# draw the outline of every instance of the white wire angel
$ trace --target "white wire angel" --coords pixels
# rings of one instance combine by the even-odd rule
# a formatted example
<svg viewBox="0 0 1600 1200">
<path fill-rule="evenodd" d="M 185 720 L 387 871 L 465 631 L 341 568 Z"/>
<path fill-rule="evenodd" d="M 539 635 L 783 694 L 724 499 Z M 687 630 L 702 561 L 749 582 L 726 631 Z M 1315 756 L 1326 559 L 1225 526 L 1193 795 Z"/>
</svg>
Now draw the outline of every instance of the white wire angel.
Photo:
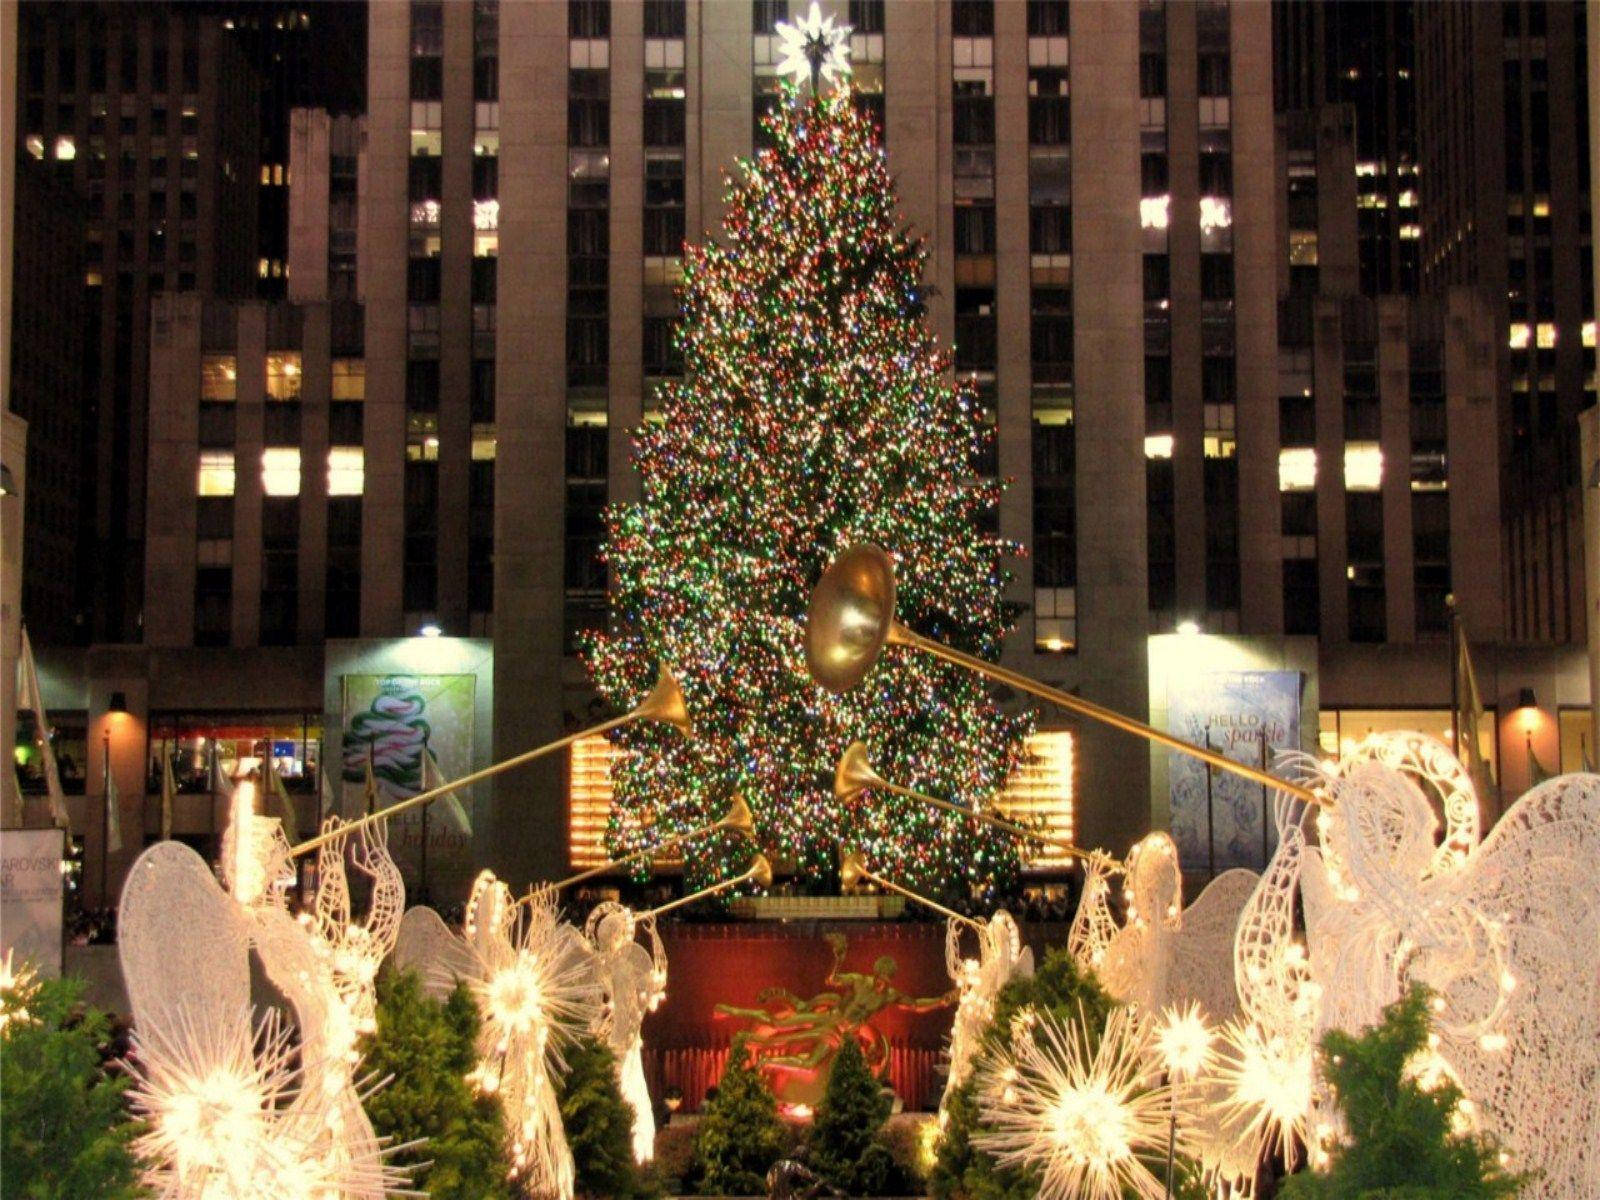
<svg viewBox="0 0 1600 1200">
<path fill-rule="evenodd" d="M 1501 1142 L 1512 1166 L 1537 1168 L 1541 1195 L 1563 1200 L 1600 1195 L 1600 880 L 1592 866 L 1600 852 L 1600 775 L 1567 775 L 1540 784 L 1515 802 L 1482 844 L 1476 844 L 1476 798 L 1467 777 L 1443 747 L 1417 735 L 1374 735 L 1322 774 L 1333 804 L 1318 815 L 1321 852 L 1308 852 L 1302 884 L 1313 972 L 1323 989 L 1319 1026 L 1359 1030 L 1415 982 L 1435 992 L 1436 1054 L 1465 1093 L 1481 1128 Z M 1443 841 L 1434 801 L 1446 814 Z"/>
<path fill-rule="evenodd" d="M 642 1023 L 646 1014 L 655 1010 L 665 996 L 668 961 L 652 917 L 642 923 L 652 943 L 649 952 L 635 939 L 639 923 L 630 909 L 609 900 L 595 907 L 586 921 L 585 934 L 593 948 L 597 979 L 604 1002 L 594 1032 L 606 1041 L 615 1056 L 619 1085 L 623 1098 L 633 1109 L 632 1145 L 636 1162 L 648 1162 L 654 1157 L 655 1123 L 642 1062 Z"/>
<path fill-rule="evenodd" d="M 487 870 L 473 884 L 462 935 L 454 935 L 430 908 L 412 908 L 402 919 L 395 955 L 401 968 L 419 969 L 431 994 L 441 995 L 463 979 L 471 988 L 481 1017 L 477 1067 L 470 1078 L 482 1090 L 500 1095 L 507 1125 L 514 1176 L 533 1194 L 571 1200 L 575 1184 L 574 1162 L 563 1131 L 555 1085 L 565 1068 L 561 1049 L 593 1026 L 601 1004 L 591 956 L 579 931 L 559 918 L 553 894 L 541 889 L 514 903 L 506 886 Z"/>
<path fill-rule="evenodd" d="M 259 1197 L 252 1181 L 270 1178 L 303 1186 L 296 1194 L 378 1200 L 404 1185 L 403 1173 L 384 1164 L 385 1151 L 366 1118 L 353 1080 L 354 1060 L 335 1032 L 342 1010 L 328 970 L 304 930 L 280 905 L 274 887 L 252 889 L 254 904 L 248 907 L 223 890 L 198 854 L 170 840 L 146 849 L 131 869 L 121 902 L 119 949 L 136 1029 L 132 1063 L 140 1108 L 151 1125 L 149 1182 L 166 1198 L 198 1199 Z M 252 1015 L 250 963 L 254 948 L 269 980 L 294 1010 L 293 1040 L 269 1015 L 268 1036 L 259 1039 Z M 251 838 L 234 844 L 255 845 L 260 855 L 252 864 L 236 856 L 232 877 L 242 881 L 275 879 L 269 863 L 282 853 L 276 838 Z M 275 1165 L 293 1159 L 293 1170 Z"/>
<path fill-rule="evenodd" d="M 1002 908 L 978 928 L 978 959 L 964 957 L 960 945 L 962 932 L 970 923 L 952 917 L 947 923 L 945 962 L 959 997 L 948 1050 L 948 1075 L 938 1115 L 941 1128 L 947 1122 L 950 1097 L 970 1077 L 983 1034 L 992 1021 L 998 995 L 1011 978 L 1032 976 L 1034 964 L 1032 949 L 1022 945 L 1020 932 L 1012 916 Z"/>
<path fill-rule="evenodd" d="M 1153 1016 L 1167 1009 L 1198 1003 L 1211 1024 L 1230 1019 L 1239 1008 L 1228 960 L 1240 914 L 1255 889 L 1258 877 L 1244 868 L 1229 870 L 1216 877 L 1187 908 L 1182 907 L 1182 878 L 1176 845 L 1168 834 L 1157 830 L 1134 845 L 1122 870 L 1127 917 L 1119 929 L 1111 912 L 1108 868 L 1092 860 L 1069 943 L 1080 963 L 1095 971 L 1111 995 Z"/>
</svg>

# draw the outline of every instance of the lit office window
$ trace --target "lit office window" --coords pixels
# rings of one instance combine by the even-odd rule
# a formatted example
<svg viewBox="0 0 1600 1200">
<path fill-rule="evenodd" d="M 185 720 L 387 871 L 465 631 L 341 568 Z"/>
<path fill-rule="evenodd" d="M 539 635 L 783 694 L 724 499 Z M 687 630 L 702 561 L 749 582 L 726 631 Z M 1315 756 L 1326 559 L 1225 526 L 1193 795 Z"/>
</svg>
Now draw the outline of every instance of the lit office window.
<svg viewBox="0 0 1600 1200">
<path fill-rule="evenodd" d="M 295 400 L 300 397 L 302 382 L 302 366 L 300 352 L 273 352 L 266 355 L 266 390 L 268 398 L 276 400 Z"/>
<path fill-rule="evenodd" d="M 1315 486 L 1317 469 L 1316 451 L 1311 448 L 1285 448 L 1279 451 L 1279 492 L 1293 492 L 1313 490 Z"/>
<path fill-rule="evenodd" d="M 269 447 L 262 452 L 262 484 L 265 495 L 282 497 L 299 495 L 301 480 L 301 458 L 299 447 Z"/>
<path fill-rule="evenodd" d="M 365 366 L 364 359 L 355 358 L 333 359 L 331 366 L 331 386 L 330 399 L 335 400 L 365 400 Z"/>
<path fill-rule="evenodd" d="M 206 355 L 202 358 L 201 371 L 201 400 L 230 401 L 237 399 L 237 363 L 234 355 Z"/>
<path fill-rule="evenodd" d="M 234 495 L 236 475 L 233 451 L 200 451 L 197 484 L 197 495 L 201 497 L 230 497 Z"/>
<path fill-rule="evenodd" d="M 1374 442 L 1350 442 L 1345 447 L 1344 476 L 1346 491 L 1375 491 L 1380 489 L 1383 475 L 1383 458 L 1380 446 Z"/>
<path fill-rule="evenodd" d="M 364 452 L 361 446 L 332 446 L 328 453 L 328 465 L 327 492 L 328 496 L 358 496 L 362 494 L 364 485 Z M 298 474 L 298 462 L 296 462 L 296 474 Z"/>
</svg>

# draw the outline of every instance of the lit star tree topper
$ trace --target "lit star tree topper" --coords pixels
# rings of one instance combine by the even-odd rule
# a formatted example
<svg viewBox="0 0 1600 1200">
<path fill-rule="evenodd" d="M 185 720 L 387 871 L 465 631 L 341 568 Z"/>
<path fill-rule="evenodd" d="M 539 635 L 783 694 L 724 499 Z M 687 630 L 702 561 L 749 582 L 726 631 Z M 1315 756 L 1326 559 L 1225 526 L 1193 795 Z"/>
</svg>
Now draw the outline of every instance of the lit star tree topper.
<svg viewBox="0 0 1600 1200">
<path fill-rule="evenodd" d="M 781 57 L 776 73 L 793 79 L 796 83 L 809 82 L 814 94 L 818 89 L 818 77 L 829 84 L 842 79 L 850 72 L 849 54 L 851 26 L 837 23 L 831 15 L 824 17 L 817 0 L 813 0 L 807 14 L 795 23 L 777 22 L 775 30 L 780 40 Z"/>
<path fill-rule="evenodd" d="M 772 141 L 729 185 L 725 238 L 686 249 L 679 338 L 686 373 L 662 389 L 660 421 L 647 423 L 635 442 L 643 499 L 611 510 L 606 554 L 614 581 L 610 630 L 591 644 L 589 659 L 597 685 L 610 701 L 632 703 L 663 661 L 677 672 L 696 722 L 694 739 L 666 738 L 638 726 L 618 735 L 629 753 L 614 766 L 613 850 L 632 850 L 714 819 L 735 792 L 749 799 L 763 851 L 825 887 L 832 877 L 836 843 L 860 845 L 869 861 L 892 862 L 905 885 L 938 894 L 1006 881 L 1017 868 L 1015 845 L 971 819 L 871 791 L 841 808 L 831 793 L 835 762 L 851 740 L 864 739 L 887 776 L 966 806 L 989 806 L 1017 761 L 1029 720 L 1003 714 L 975 675 L 893 647 L 860 687 L 834 697 L 809 679 L 802 626 L 809 593 L 827 563 L 844 547 L 867 541 L 884 547 L 897 563 L 900 619 L 928 635 L 993 658 L 1008 627 L 1001 558 L 1015 549 L 981 527 L 1000 491 L 972 466 L 990 435 L 972 389 L 952 381 L 950 356 L 927 329 L 922 278 L 925 249 L 902 225 L 883 153 L 846 87 L 808 98 L 791 85 L 769 123 Z M 749 852 L 731 839 L 708 839 L 685 848 L 693 886 L 742 870 Z"/>
</svg>

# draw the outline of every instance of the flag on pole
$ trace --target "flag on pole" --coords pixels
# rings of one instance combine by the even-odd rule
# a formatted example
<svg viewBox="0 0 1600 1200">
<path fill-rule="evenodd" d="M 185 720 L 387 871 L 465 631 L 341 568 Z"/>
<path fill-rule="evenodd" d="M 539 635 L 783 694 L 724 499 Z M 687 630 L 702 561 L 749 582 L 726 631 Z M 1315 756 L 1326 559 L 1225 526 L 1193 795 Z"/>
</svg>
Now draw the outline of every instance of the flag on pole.
<svg viewBox="0 0 1600 1200">
<path fill-rule="evenodd" d="M 175 797 L 177 790 L 169 747 L 163 747 L 163 768 L 161 786 L 160 836 L 162 840 L 170 840 L 172 836 L 173 812 Z"/>
<path fill-rule="evenodd" d="M 278 807 L 285 832 L 292 841 L 298 837 L 298 815 L 294 803 L 287 792 L 277 768 L 269 745 L 264 761 L 265 776 L 267 787 Z"/>
<path fill-rule="evenodd" d="M 1554 773 L 1548 770 L 1534 752 L 1530 742 L 1528 748 L 1528 753 L 1530 768 L 1530 782 L 1532 786 L 1537 786 L 1554 777 Z"/>
<path fill-rule="evenodd" d="M 436 803 L 443 820 L 452 831 L 469 837 L 473 834 L 471 820 L 463 804 L 453 790 L 444 794 Z M 448 784 L 430 748 L 424 749 L 422 763 L 422 783 L 424 791 L 430 791 Z"/>
<path fill-rule="evenodd" d="M 119 853 L 123 847 L 120 814 L 120 796 L 112 769 L 108 749 L 106 757 L 106 766 L 104 790 L 106 841 L 106 853 Z"/>
<path fill-rule="evenodd" d="M 335 792 L 333 777 L 325 761 L 319 761 L 320 818 L 324 820 L 331 815 L 342 815 L 338 799 Z"/>
<path fill-rule="evenodd" d="M 1495 782 L 1492 770 L 1482 755 L 1479 733 L 1484 711 L 1470 654 L 1468 641 L 1457 617 L 1456 621 L 1455 686 L 1458 732 L 1457 756 L 1468 771 L 1482 801 L 1487 802 L 1494 792 Z"/>
<path fill-rule="evenodd" d="M 226 800 L 231 801 L 235 788 L 233 781 L 227 777 L 222 768 L 219 747 L 214 740 L 210 747 L 210 789 L 214 795 Z"/>
<path fill-rule="evenodd" d="M 20 685 L 19 707 L 32 710 L 34 717 L 36 739 L 42 762 L 52 822 L 60 828 L 69 829 L 69 819 L 52 740 L 53 732 L 44 705 L 35 662 L 28 633 L 25 626 L 21 631 L 21 642 L 19 663 Z"/>
</svg>

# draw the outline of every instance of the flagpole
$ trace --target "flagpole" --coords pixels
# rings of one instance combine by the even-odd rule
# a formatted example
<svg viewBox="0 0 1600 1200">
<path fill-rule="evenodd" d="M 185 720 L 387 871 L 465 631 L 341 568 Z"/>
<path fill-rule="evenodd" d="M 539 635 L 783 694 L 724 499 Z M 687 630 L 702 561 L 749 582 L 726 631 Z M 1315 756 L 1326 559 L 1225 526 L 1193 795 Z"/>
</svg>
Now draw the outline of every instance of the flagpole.
<svg viewBox="0 0 1600 1200">
<path fill-rule="evenodd" d="M 420 821 L 421 842 L 420 847 L 420 902 L 427 903 L 429 899 L 428 882 L 428 844 L 430 804 L 423 804 L 421 808 Z M 420 781 L 423 790 L 427 790 L 426 763 L 429 752 L 428 740 L 425 735 L 419 766 Z"/>
<path fill-rule="evenodd" d="M 104 759 L 104 770 L 102 808 L 102 829 L 100 894 L 101 908 L 108 908 L 108 873 L 111 791 L 112 787 L 110 742 L 109 727 L 103 733 Z"/>
<path fill-rule="evenodd" d="M 1454 594 L 1446 596 L 1446 604 L 1449 610 L 1450 682 L 1452 750 L 1458 760 L 1462 758 L 1460 719 L 1461 706 L 1459 693 L 1460 675 L 1459 616 Z"/>
</svg>

